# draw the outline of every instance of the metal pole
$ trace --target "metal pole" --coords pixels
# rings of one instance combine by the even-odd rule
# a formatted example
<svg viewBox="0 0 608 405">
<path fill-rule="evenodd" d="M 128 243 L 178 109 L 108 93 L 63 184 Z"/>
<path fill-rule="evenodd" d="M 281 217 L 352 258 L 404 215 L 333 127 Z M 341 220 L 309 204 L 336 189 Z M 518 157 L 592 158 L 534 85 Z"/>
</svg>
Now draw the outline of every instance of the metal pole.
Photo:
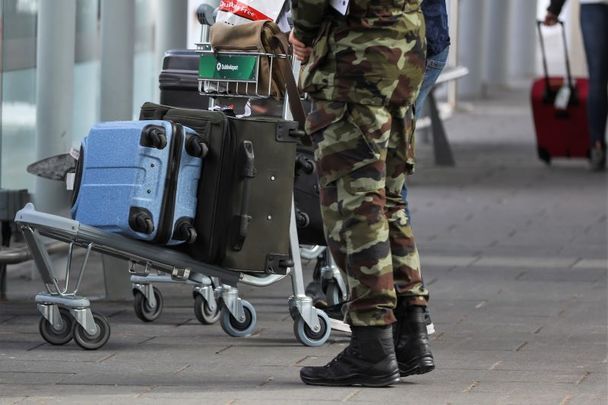
<svg viewBox="0 0 608 405">
<path fill-rule="evenodd" d="M 156 71 L 159 75 L 162 68 L 162 63 L 165 52 L 171 49 L 186 49 L 188 44 L 188 0 L 156 0 L 156 10 L 155 51 L 157 67 Z M 159 98 L 159 90 L 157 85 L 155 89 L 156 98 Z"/>
<path fill-rule="evenodd" d="M 133 116 L 133 91 L 135 4 L 134 0 L 102 0 L 101 5 L 101 102 L 100 117 L 102 121 L 121 120 L 131 120 Z M 106 295 L 106 299 L 113 300 L 123 300 L 130 299 L 132 295 L 127 261 L 115 258 L 107 255 L 102 255 Z"/>
<path fill-rule="evenodd" d="M 457 66 L 460 62 L 458 57 L 459 51 L 459 0 L 448 0 L 447 8 L 448 6 L 449 27 L 451 43 L 448 60 L 448 64 L 452 66 Z M 448 95 L 447 93 L 448 102 L 452 107 L 456 107 L 457 99 L 457 94 L 458 84 L 456 80 L 454 80 L 448 83 Z"/>
<path fill-rule="evenodd" d="M 536 71 L 536 47 L 537 45 L 535 28 L 536 26 L 537 1 L 525 0 L 512 0 L 509 2 L 510 8 L 510 14 L 509 35 L 510 41 L 508 62 L 509 60 L 509 78 L 518 79 L 529 79 L 535 75 Z"/>
<path fill-rule="evenodd" d="M 39 1 L 38 6 L 36 91 L 37 101 L 36 144 L 36 158 L 41 159 L 54 155 L 67 152 L 72 144 L 74 60 L 76 22 L 76 2 L 72 0 L 57 0 L 55 1 Z M 36 176 L 34 198 L 37 208 L 42 211 L 54 213 L 65 213 L 69 205 L 69 195 L 64 184 Z"/>
<path fill-rule="evenodd" d="M 483 80 L 483 50 L 484 26 L 483 21 L 485 0 L 464 0 L 460 2 L 460 9 L 458 25 L 459 32 L 458 43 L 458 61 L 469 69 L 469 75 L 461 79 L 459 84 L 458 93 L 459 97 L 475 98 L 481 95 Z"/>
<path fill-rule="evenodd" d="M 483 20 L 485 24 L 483 33 L 486 40 L 484 44 L 484 75 L 487 84 L 496 85 L 506 85 L 508 66 L 509 20 L 509 6 L 510 2 L 502 0 L 486 0 L 485 12 Z M 528 42 L 531 42 L 533 37 L 529 38 Z"/>
<path fill-rule="evenodd" d="M 100 117 L 102 121 L 115 120 L 131 120 L 133 113 L 133 86 L 135 5 L 134 0 L 102 0 L 101 5 L 101 102 Z"/>
</svg>

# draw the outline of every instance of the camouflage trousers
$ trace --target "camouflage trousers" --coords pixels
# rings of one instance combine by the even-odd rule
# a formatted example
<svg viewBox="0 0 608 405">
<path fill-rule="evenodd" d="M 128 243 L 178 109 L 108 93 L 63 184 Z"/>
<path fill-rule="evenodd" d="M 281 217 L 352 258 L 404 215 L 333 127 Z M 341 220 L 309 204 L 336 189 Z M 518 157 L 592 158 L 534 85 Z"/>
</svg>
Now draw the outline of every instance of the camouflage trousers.
<svg viewBox="0 0 608 405">
<path fill-rule="evenodd" d="M 405 183 L 412 144 L 414 121 L 410 110 L 339 102 L 317 101 L 313 112 L 309 115 L 306 126 L 315 147 L 315 158 L 319 176 L 321 207 L 328 246 L 337 264 L 347 275 L 350 288 L 350 298 L 346 319 L 349 324 L 356 326 L 388 325 L 396 321 L 393 311 L 398 297 L 403 297 L 409 305 L 425 305 L 429 294 L 422 282 L 419 257 L 401 191 Z"/>
</svg>

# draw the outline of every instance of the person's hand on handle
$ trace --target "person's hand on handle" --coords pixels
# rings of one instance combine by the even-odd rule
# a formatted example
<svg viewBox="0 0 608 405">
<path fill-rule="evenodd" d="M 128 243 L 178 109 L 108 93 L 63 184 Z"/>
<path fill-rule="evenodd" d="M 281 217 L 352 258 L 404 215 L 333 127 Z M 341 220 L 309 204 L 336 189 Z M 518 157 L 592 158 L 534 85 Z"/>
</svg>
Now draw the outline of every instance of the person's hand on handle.
<svg viewBox="0 0 608 405">
<path fill-rule="evenodd" d="M 548 26 L 552 26 L 558 23 L 558 15 L 556 15 L 548 11 L 547 12 L 547 13 L 544 20 L 544 25 Z"/>
<path fill-rule="evenodd" d="M 302 42 L 296 38 L 292 30 L 289 36 L 289 42 L 292 43 L 294 56 L 302 63 L 306 63 L 312 51 L 312 48 L 307 46 Z"/>
</svg>

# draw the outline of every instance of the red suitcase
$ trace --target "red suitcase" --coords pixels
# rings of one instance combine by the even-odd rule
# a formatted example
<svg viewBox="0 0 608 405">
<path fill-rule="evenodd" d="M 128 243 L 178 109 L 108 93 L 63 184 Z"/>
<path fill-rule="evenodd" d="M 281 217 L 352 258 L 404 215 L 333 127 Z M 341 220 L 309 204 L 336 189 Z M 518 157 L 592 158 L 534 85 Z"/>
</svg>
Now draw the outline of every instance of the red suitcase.
<svg viewBox="0 0 608 405">
<path fill-rule="evenodd" d="M 566 40 L 564 25 L 560 20 L 564 45 L 567 74 L 567 78 L 555 77 L 550 77 L 548 73 L 546 53 L 541 28 L 542 22 L 538 21 L 538 25 L 545 76 L 534 81 L 531 93 L 531 101 L 537 141 L 537 149 L 539 158 L 549 164 L 552 158 L 558 157 L 575 158 L 589 158 L 590 140 L 587 115 L 588 78 L 572 78 Z M 555 101 L 560 90 L 564 84 L 564 80 L 570 89 L 570 97 L 565 109 L 556 108 Z"/>
</svg>

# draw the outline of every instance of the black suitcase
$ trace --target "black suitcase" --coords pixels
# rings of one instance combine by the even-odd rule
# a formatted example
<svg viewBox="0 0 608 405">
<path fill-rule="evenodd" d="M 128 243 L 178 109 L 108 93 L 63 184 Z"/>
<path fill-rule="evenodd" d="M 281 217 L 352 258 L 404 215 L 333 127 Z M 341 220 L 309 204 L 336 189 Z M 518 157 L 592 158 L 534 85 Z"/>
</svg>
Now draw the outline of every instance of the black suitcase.
<svg viewBox="0 0 608 405">
<path fill-rule="evenodd" d="M 198 76 L 200 55 L 194 50 L 170 50 L 165 53 L 163 61 L 163 67 L 159 77 L 160 99 L 161 104 L 177 107 L 207 109 L 209 102 L 209 97 L 199 94 L 198 88 Z"/>
<path fill-rule="evenodd" d="M 320 245 L 325 246 L 326 244 L 320 207 L 320 197 L 319 192 L 318 177 L 314 161 L 314 153 L 312 148 L 301 146 L 297 150 L 294 195 L 299 242 L 302 244 L 313 245 Z"/>
<path fill-rule="evenodd" d="M 195 243 L 184 248 L 195 259 L 231 270 L 246 272 L 284 273 L 291 264 L 289 238 L 289 229 L 297 138 L 293 135 L 297 128 L 297 123 L 276 118 L 231 118 L 221 112 L 176 108 L 147 103 L 141 109 L 140 119 L 167 119 L 187 126 L 198 132 L 207 142 L 209 150 L 206 156 L 198 189 L 199 206 L 194 224 L 198 237 Z"/>
</svg>

